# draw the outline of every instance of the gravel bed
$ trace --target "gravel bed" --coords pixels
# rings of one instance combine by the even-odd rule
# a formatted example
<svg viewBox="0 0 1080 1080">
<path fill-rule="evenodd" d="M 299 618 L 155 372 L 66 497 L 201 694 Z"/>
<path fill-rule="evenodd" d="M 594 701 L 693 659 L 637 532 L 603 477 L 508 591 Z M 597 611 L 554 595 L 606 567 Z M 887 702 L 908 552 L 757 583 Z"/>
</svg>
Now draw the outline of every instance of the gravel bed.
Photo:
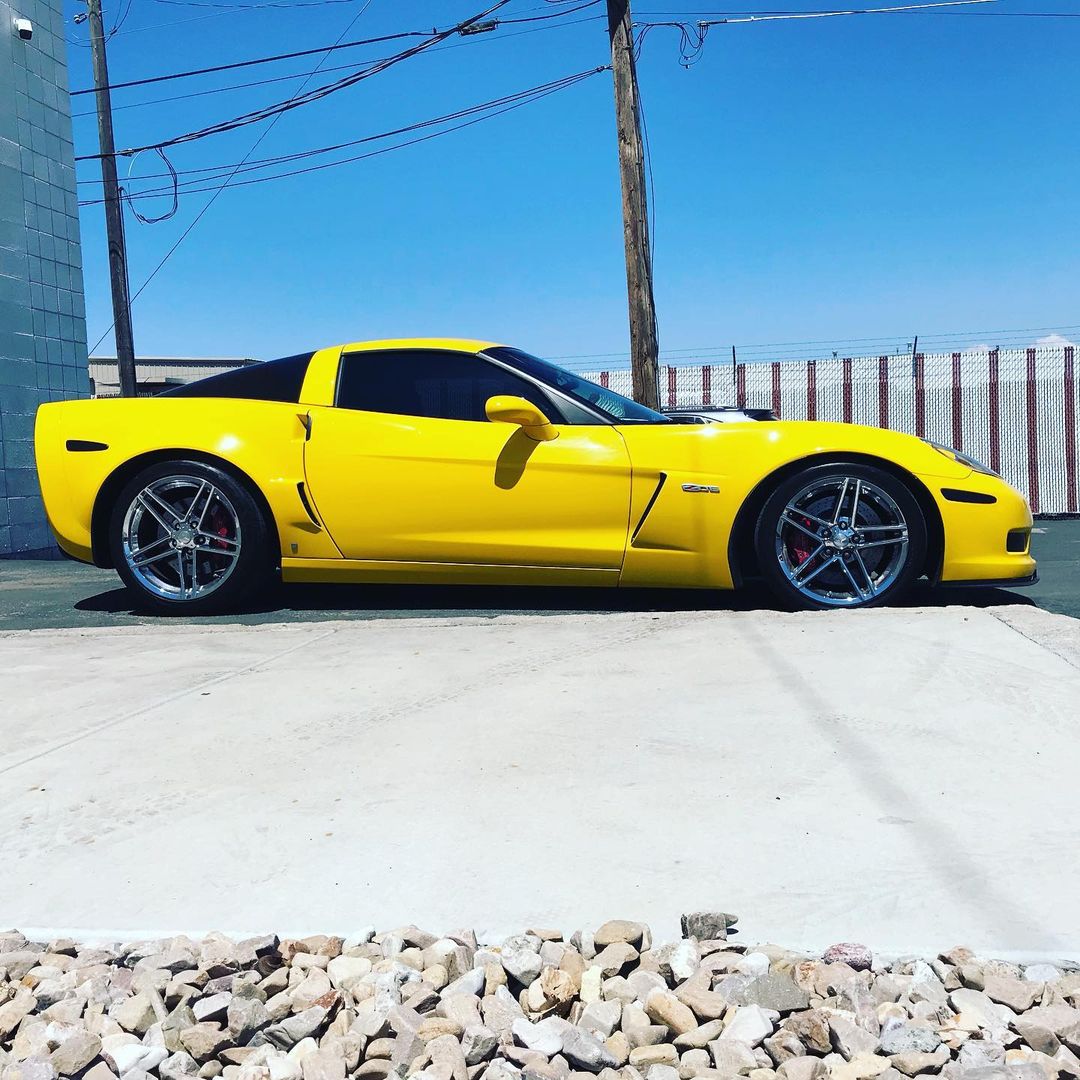
<svg viewBox="0 0 1080 1080">
<path fill-rule="evenodd" d="M 353 1080 L 557 1080 L 598 1075 L 605 1080 L 824 1080 L 896 1080 L 935 1073 L 953 1080 L 1080 1080 L 1080 964 L 1014 966 L 958 947 L 933 958 L 878 962 L 863 944 L 838 944 L 819 957 L 772 945 L 751 946 L 726 940 L 734 918 L 723 913 L 684 915 L 682 940 L 655 944 L 646 925 L 621 919 L 565 938 L 556 930 L 533 928 L 498 943 L 480 945 L 470 930 L 439 936 L 411 926 L 380 933 L 368 928 L 345 938 L 319 935 L 299 940 L 269 935 L 237 942 L 220 935 L 90 947 L 70 940 L 34 943 L 16 931 L 0 934 L 0 1080 L 112 1079 L 135 1080 Z"/>
</svg>

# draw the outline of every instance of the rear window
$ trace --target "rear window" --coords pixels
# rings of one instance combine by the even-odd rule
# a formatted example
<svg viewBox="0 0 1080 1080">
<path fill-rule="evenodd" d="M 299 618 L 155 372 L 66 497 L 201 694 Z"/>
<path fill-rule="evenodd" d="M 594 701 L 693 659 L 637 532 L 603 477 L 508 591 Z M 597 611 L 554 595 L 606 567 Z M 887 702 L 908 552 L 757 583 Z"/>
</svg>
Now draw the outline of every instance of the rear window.
<svg viewBox="0 0 1080 1080">
<path fill-rule="evenodd" d="M 306 372 L 313 353 L 306 353 L 263 362 L 203 379 L 165 391 L 161 396 L 231 398 L 294 403 L 298 402 Z"/>
</svg>

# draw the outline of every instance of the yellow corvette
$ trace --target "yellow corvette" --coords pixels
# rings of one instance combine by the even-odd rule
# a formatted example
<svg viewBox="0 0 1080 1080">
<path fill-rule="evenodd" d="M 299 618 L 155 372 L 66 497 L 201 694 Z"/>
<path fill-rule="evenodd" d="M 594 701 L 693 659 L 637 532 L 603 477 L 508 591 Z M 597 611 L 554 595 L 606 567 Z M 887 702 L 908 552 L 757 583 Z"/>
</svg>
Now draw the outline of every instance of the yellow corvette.
<svg viewBox="0 0 1080 1080">
<path fill-rule="evenodd" d="M 815 608 L 858 607 L 896 600 L 923 574 L 936 584 L 1027 584 L 1036 579 L 1029 547 L 1032 518 L 1024 496 L 965 455 L 898 432 L 849 425 L 805 422 L 683 424 L 515 348 L 471 340 L 417 339 L 351 344 L 255 365 L 143 399 L 108 399 L 44 404 L 36 417 L 36 454 L 46 510 L 61 548 L 74 558 L 115 569 L 144 606 L 171 611 L 223 610 L 240 605 L 279 568 L 284 581 L 419 582 L 734 588 L 750 577 L 763 577 L 787 606 Z"/>
</svg>

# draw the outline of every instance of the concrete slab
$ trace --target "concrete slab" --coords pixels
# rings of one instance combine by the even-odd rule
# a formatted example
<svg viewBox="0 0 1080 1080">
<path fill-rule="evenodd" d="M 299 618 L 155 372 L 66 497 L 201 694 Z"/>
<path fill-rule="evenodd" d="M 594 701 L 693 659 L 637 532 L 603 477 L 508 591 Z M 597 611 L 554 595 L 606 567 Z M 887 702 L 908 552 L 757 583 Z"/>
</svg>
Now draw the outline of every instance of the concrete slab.
<svg viewBox="0 0 1080 1080">
<path fill-rule="evenodd" d="M 864 940 L 883 952 L 928 952 L 961 942 L 999 954 L 1080 956 L 1080 865 L 1074 857 L 1080 646 L 1072 621 L 1035 610 L 953 608 L 792 615 L 770 612 L 669 612 L 313 623 L 255 627 L 174 625 L 0 633 L 0 924 L 94 938 L 208 931 L 346 932 L 369 923 L 510 932 L 534 923 L 571 929 L 613 917 L 644 918 L 662 935 L 675 935 L 680 911 L 718 908 L 739 913 L 744 938 L 815 948 L 839 939 Z"/>
</svg>

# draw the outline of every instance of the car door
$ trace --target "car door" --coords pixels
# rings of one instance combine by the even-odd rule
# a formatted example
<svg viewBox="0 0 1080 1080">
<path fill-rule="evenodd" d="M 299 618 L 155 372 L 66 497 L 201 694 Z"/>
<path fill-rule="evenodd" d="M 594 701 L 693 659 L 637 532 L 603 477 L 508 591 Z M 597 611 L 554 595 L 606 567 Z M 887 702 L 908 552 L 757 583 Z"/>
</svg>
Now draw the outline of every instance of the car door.
<svg viewBox="0 0 1080 1080">
<path fill-rule="evenodd" d="M 537 385 L 475 354 L 424 347 L 343 352 L 334 406 L 312 407 L 305 463 L 308 484 L 323 522 L 346 559 L 536 567 L 571 567 L 615 571 L 621 566 L 627 534 L 630 497 L 630 462 L 624 440 L 612 425 L 567 425 L 552 399 Z M 535 442 L 517 426 L 487 421 L 484 409 L 487 398 L 500 395 L 521 396 L 539 407 L 557 427 L 557 439 Z"/>
</svg>

